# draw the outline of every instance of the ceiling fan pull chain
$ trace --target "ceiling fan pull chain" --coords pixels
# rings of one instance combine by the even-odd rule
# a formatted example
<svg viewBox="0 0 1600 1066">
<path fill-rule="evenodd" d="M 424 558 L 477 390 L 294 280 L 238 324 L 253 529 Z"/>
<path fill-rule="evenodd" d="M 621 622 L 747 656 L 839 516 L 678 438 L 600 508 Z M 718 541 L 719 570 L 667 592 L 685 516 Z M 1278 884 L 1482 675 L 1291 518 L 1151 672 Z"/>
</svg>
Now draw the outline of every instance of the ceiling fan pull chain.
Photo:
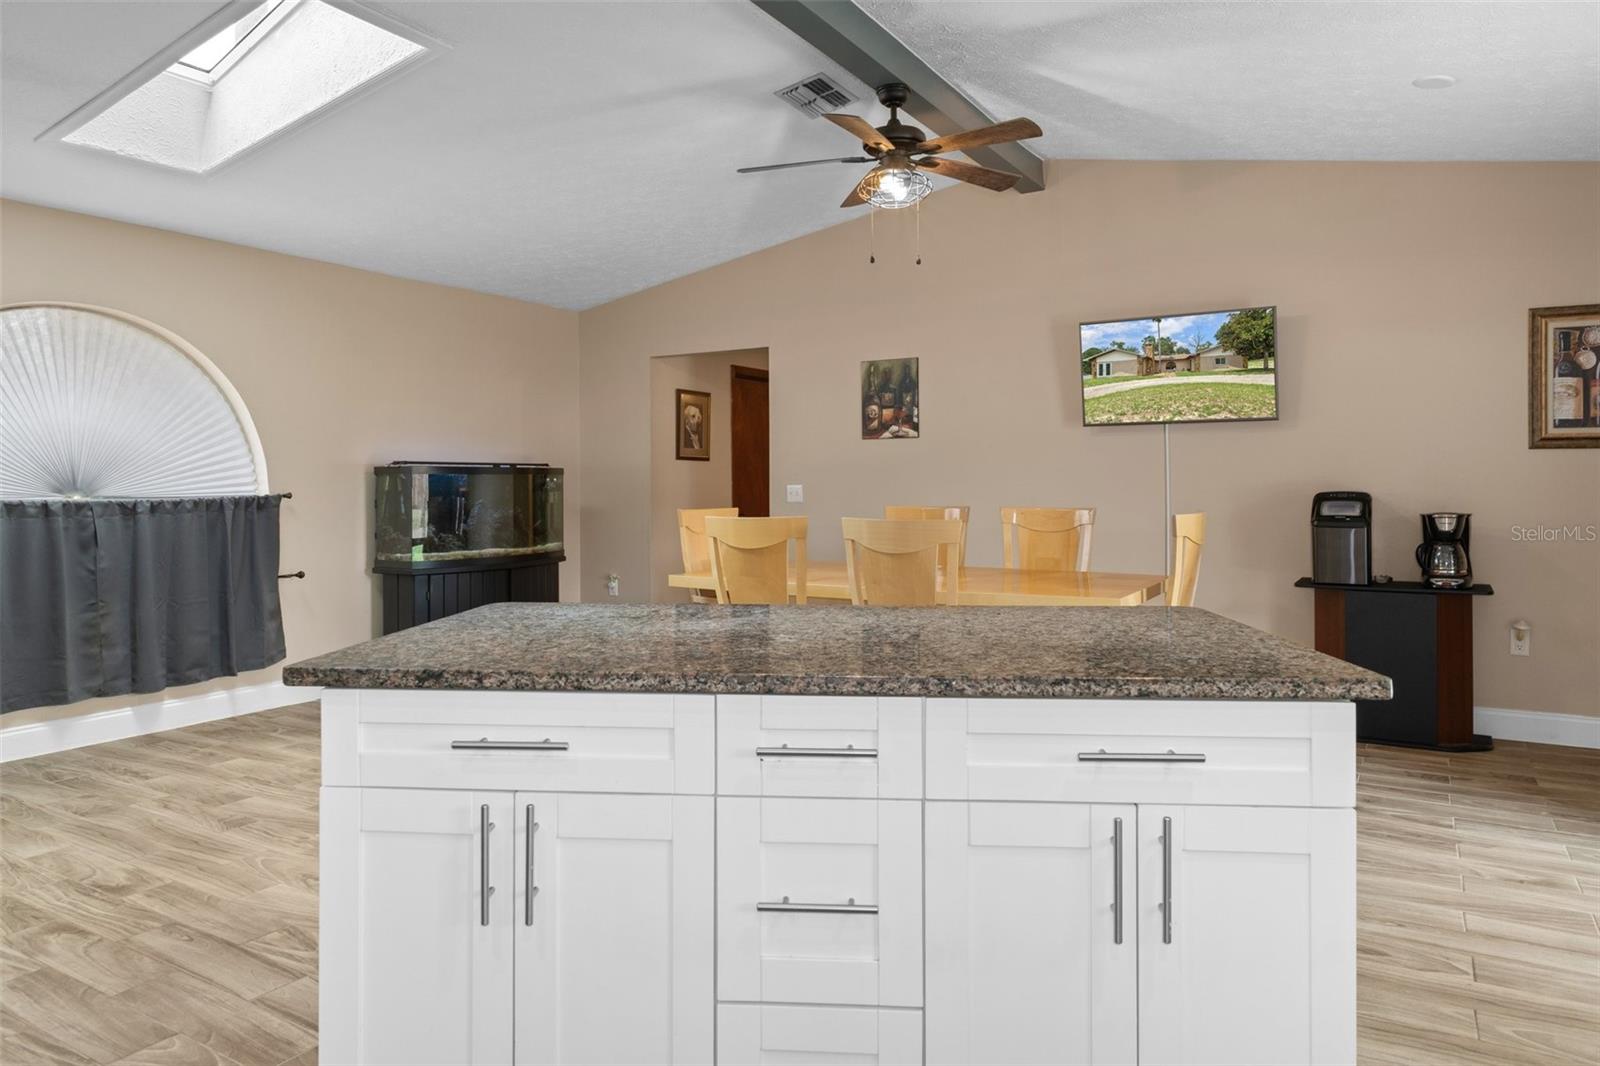
<svg viewBox="0 0 1600 1066">
<path fill-rule="evenodd" d="M 875 249 L 875 220 L 877 209 L 869 204 L 869 264 L 876 264 Z"/>
<path fill-rule="evenodd" d="M 922 266 L 922 257 L 920 247 L 920 210 L 921 202 L 920 200 L 914 205 L 915 217 L 915 240 L 916 244 L 915 253 L 915 265 Z"/>
</svg>

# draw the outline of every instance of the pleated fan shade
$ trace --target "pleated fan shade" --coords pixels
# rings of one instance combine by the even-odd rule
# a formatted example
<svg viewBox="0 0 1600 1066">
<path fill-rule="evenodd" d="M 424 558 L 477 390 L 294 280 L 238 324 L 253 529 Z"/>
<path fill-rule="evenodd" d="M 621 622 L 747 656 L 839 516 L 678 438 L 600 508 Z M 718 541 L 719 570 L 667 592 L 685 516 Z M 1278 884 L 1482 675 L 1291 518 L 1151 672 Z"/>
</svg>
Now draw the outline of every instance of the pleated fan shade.
<svg viewBox="0 0 1600 1066">
<path fill-rule="evenodd" d="M 0 498 L 141 498 L 248 495 L 267 491 L 253 429 L 207 361 L 133 321 L 95 309 L 32 304 L 0 310 Z"/>
</svg>

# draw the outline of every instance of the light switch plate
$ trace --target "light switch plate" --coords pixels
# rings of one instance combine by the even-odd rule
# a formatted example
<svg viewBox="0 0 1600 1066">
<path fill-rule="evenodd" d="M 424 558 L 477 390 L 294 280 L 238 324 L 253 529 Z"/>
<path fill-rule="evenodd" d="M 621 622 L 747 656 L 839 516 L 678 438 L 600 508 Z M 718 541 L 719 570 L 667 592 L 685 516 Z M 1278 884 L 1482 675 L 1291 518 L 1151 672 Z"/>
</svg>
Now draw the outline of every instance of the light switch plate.
<svg viewBox="0 0 1600 1066">
<path fill-rule="evenodd" d="M 786 486 L 786 498 L 788 503 L 804 503 L 803 485 L 799 484 L 790 484 Z"/>
</svg>

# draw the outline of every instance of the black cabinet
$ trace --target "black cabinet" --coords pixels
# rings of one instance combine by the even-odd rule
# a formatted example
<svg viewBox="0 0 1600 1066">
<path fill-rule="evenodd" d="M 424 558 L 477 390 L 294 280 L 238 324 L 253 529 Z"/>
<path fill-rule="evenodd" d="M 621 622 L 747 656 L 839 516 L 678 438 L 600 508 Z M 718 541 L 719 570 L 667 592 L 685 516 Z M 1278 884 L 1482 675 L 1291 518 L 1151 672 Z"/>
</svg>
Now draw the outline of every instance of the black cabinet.
<svg viewBox="0 0 1600 1066">
<path fill-rule="evenodd" d="M 1357 738 L 1363 741 L 1425 747 L 1451 751 L 1489 750 L 1493 742 L 1489 736 L 1474 733 L 1472 603 L 1476 596 L 1493 594 L 1492 586 L 1479 584 L 1459 589 L 1436 589 L 1419 582 L 1394 582 L 1356 586 L 1325 584 L 1302 578 L 1296 585 L 1315 590 L 1315 645 L 1318 650 L 1391 677 L 1395 693 L 1391 701 L 1357 701 Z"/>
<path fill-rule="evenodd" d="M 559 564 L 565 557 L 562 552 L 505 562 L 468 564 L 457 567 L 438 567 L 426 570 L 375 568 L 382 586 L 382 631 L 385 635 L 487 604 L 499 602 L 556 602 L 559 597 Z"/>
</svg>

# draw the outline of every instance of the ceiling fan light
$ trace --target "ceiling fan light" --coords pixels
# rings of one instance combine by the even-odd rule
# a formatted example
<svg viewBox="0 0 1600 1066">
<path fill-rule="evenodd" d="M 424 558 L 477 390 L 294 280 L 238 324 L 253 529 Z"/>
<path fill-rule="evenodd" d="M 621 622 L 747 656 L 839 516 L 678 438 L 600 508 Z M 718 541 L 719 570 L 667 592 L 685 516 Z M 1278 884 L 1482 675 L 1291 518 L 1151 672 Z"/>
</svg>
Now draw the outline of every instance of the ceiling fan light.
<svg viewBox="0 0 1600 1066">
<path fill-rule="evenodd" d="M 913 206 L 932 191 L 932 183 L 927 176 L 909 167 L 879 166 L 870 171 L 862 180 L 859 186 L 859 194 L 871 206 L 888 209 L 898 209 Z"/>
</svg>

